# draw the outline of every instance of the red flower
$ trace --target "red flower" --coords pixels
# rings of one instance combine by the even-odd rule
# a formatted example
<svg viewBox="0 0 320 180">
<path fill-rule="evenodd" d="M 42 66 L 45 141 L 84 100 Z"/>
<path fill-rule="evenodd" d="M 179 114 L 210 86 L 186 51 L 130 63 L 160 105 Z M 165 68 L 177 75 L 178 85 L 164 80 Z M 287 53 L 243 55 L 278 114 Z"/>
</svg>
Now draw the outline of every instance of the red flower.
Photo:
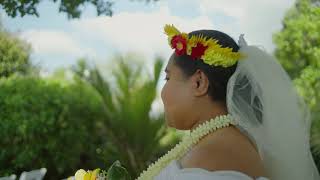
<svg viewBox="0 0 320 180">
<path fill-rule="evenodd" d="M 181 55 L 186 54 L 187 45 L 187 41 L 184 37 L 180 35 L 177 35 L 173 37 L 171 41 L 172 47 L 174 50 L 175 48 L 175 52 L 177 55 Z"/>
<path fill-rule="evenodd" d="M 192 59 L 200 59 L 202 55 L 203 55 L 205 51 L 208 47 L 209 46 L 204 46 L 203 44 L 199 43 L 197 43 L 197 46 L 192 48 L 192 50 L 191 55 Z"/>
</svg>

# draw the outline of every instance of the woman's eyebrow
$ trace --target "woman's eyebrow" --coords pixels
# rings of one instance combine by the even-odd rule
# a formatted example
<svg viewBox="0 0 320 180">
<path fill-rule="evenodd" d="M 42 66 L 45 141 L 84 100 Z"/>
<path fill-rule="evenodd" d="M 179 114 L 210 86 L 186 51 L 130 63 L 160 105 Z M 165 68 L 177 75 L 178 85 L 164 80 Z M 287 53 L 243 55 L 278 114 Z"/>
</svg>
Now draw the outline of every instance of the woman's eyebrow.
<svg viewBox="0 0 320 180">
<path fill-rule="evenodd" d="M 169 73 L 169 71 L 166 67 L 164 71 L 167 73 Z"/>
</svg>

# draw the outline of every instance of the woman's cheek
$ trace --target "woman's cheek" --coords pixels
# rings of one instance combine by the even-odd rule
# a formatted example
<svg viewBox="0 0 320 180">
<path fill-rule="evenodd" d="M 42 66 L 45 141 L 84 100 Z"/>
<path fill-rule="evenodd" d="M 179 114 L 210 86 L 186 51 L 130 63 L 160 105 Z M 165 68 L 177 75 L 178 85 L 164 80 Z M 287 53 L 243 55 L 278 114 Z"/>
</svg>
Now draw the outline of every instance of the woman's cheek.
<svg viewBox="0 0 320 180">
<path fill-rule="evenodd" d="M 170 84 L 167 82 L 164 86 L 161 92 L 161 96 L 164 106 L 164 108 L 166 120 L 169 126 L 171 124 L 170 122 L 172 118 L 171 116 L 172 116 L 171 110 L 172 102 L 173 100 L 174 102 L 172 94 L 173 92 L 170 91 Z"/>
</svg>

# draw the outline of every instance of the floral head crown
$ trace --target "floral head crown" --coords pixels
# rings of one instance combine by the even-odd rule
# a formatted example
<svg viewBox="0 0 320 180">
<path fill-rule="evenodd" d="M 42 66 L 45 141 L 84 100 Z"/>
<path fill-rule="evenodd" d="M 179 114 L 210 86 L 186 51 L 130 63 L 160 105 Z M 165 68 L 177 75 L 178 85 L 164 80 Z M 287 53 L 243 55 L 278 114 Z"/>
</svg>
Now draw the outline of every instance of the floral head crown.
<svg viewBox="0 0 320 180">
<path fill-rule="evenodd" d="M 168 42 L 172 49 L 175 49 L 175 53 L 178 55 L 183 55 L 188 54 L 193 60 L 202 59 L 203 62 L 209 65 L 227 67 L 233 66 L 237 61 L 243 57 L 242 53 L 232 51 L 232 48 L 224 48 L 220 45 L 219 45 L 217 40 L 211 38 L 207 38 L 201 35 L 192 35 L 190 38 L 187 33 L 180 32 L 177 28 L 172 25 L 165 25 L 164 29 L 165 33 L 168 37 Z"/>
</svg>

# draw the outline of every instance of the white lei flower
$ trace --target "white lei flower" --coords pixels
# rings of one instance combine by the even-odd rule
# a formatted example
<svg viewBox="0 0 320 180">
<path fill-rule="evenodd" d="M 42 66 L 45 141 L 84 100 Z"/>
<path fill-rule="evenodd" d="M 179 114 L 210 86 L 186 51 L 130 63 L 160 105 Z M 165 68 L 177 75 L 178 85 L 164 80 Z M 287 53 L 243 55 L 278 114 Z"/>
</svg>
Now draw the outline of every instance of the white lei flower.
<svg viewBox="0 0 320 180">
<path fill-rule="evenodd" d="M 161 170 L 165 167 L 173 160 L 177 159 L 181 159 L 185 154 L 193 145 L 197 144 L 200 139 L 206 135 L 217 130 L 221 128 L 226 127 L 232 124 L 234 125 L 236 124 L 232 119 L 231 115 L 221 115 L 223 116 L 218 116 L 205 122 L 206 123 L 201 124 L 195 129 L 188 134 L 183 137 L 181 142 L 179 143 L 172 149 L 166 154 L 158 159 L 156 162 L 151 164 L 147 169 L 148 170 L 143 171 L 140 175 L 136 180 L 152 180 L 155 176 L 159 174 Z"/>
</svg>

